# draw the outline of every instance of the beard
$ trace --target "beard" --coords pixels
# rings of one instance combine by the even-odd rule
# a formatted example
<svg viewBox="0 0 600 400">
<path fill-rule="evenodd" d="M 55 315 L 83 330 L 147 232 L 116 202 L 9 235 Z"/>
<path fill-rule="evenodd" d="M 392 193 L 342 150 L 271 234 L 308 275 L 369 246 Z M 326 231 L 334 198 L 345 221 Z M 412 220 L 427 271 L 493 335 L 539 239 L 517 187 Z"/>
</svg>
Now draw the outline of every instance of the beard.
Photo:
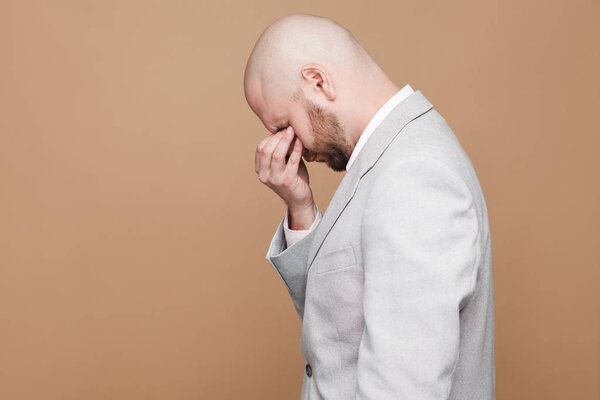
<svg viewBox="0 0 600 400">
<path fill-rule="evenodd" d="M 317 153 L 332 170 L 337 171 L 344 171 L 354 148 L 349 144 L 342 124 L 335 114 L 322 108 L 308 100 L 304 99 L 305 109 L 310 122 L 314 137 L 314 145 L 315 151 L 309 151 L 308 154 Z"/>
</svg>

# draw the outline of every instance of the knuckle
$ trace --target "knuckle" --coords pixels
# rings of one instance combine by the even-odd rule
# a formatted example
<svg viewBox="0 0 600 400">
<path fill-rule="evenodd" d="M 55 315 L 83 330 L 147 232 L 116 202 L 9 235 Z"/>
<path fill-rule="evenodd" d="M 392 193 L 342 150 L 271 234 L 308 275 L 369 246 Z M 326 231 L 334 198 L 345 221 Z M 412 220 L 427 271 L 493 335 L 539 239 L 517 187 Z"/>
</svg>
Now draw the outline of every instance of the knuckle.
<svg viewBox="0 0 600 400">
<path fill-rule="evenodd" d="M 271 181 L 273 185 L 278 187 L 281 186 L 281 180 L 282 182 L 281 178 L 277 177 L 274 177 Z"/>
<path fill-rule="evenodd" d="M 281 179 L 281 185 L 286 187 L 290 187 L 292 183 L 292 180 L 290 176 L 288 175 L 285 176 L 285 177 Z"/>
</svg>

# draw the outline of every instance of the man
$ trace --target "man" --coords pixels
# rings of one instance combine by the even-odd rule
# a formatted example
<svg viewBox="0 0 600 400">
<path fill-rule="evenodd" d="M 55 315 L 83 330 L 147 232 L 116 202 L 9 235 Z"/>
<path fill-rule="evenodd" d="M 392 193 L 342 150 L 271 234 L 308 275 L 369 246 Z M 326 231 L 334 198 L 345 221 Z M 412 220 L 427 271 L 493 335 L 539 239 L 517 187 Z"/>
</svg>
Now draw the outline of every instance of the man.
<svg viewBox="0 0 600 400">
<path fill-rule="evenodd" d="M 491 244 L 486 204 L 474 168 L 447 123 L 420 91 L 394 84 L 347 30 L 327 18 L 301 14 L 284 17 L 274 22 L 260 36 L 248 60 L 244 80 L 245 95 L 250 106 L 271 134 L 258 144 L 254 165 L 260 181 L 277 193 L 288 207 L 275 233 L 266 256 L 284 283 L 302 322 L 301 351 L 305 363 L 301 399 L 478 399 L 495 399 L 494 329 Z M 324 162 L 335 171 L 347 170 L 324 215 L 314 202 L 307 171 L 304 161 Z"/>
</svg>

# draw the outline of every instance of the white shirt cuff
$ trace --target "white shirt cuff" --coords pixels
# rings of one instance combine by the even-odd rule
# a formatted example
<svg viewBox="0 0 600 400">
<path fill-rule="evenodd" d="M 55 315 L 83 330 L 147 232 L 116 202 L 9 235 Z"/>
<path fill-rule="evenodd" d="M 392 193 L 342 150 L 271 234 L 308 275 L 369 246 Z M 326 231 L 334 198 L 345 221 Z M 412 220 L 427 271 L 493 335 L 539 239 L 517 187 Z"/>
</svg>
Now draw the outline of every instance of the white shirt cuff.
<svg viewBox="0 0 600 400">
<path fill-rule="evenodd" d="M 315 219 L 309 229 L 305 230 L 293 230 L 289 228 L 288 219 L 289 209 L 287 210 L 285 215 L 283 224 L 284 230 L 284 234 L 286 239 L 287 247 L 290 247 L 294 244 L 299 241 L 307 235 L 318 223 L 321 219 L 322 215 L 321 211 L 315 202 L 315 206 L 317 214 Z"/>
</svg>

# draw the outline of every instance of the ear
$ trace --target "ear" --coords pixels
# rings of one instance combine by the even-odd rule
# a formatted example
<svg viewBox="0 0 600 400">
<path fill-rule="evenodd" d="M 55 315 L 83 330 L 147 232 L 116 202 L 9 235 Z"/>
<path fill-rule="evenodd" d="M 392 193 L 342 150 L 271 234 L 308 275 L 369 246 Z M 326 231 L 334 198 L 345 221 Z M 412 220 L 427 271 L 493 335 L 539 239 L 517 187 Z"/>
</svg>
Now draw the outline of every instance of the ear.
<svg viewBox="0 0 600 400">
<path fill-rule="evenodd" d="M 310 84 L 311 88 L 324 96 L 328 101 L 334 101 L 336 97 L 336 93 L 332 77 L 326 69 L 318 64 L 307 64 L 302 67 L 301 72 L 303 78 Z"/>
</svg>

